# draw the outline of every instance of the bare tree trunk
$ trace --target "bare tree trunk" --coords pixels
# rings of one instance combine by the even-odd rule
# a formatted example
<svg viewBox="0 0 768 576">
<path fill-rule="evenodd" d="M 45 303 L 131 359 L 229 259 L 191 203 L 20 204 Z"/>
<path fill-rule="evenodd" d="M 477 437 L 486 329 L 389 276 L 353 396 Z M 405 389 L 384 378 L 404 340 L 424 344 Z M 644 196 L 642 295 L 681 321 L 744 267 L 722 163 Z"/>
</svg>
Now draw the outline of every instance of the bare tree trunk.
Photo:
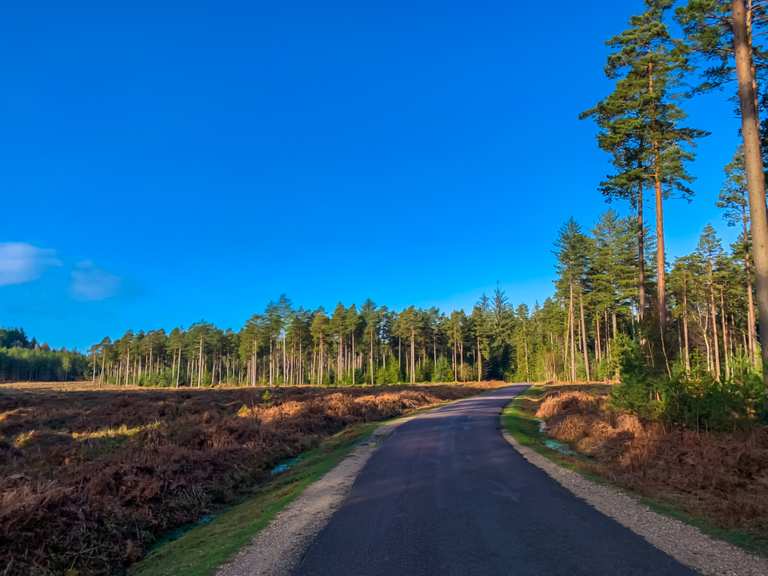
<svg viewBox="0 0 768 576">
<path fill-rule="evenodd" d="M 201 335 L 199 343 L 199 357 L 198 374 L 197 387 L 201 387 L 202 383 L 202 377 L 204 365 L 203 362 L 203 338 Z"/>
<path fill-rule="evenodd" d="M 725 378 L 729 379 L 731 375 L 730 368 L 729 353 L 728 338 L 728 334 L 726 320 L 726 316 L 724 298 L 723 289 L 721 286 L 720 291 L 720 296 L 721 326 L 723 345 L 723 350 L 725 373 Z"/>
<path fill-rule="evenodd" d="M 527 335 L 523 327 L 524 358 L 525 362 L 526 375 L 526 379 L 529 383 L 531 379 L 530 373 L 529 356 Z"/>
<path fill-rule="evenodd" d="M 575 323 L 573 289 L 572 280 L 569 284 L 569 310 L 568 314 L 570 346 L 571 379 L 572 383 L 576 381 L 576 369 L 575 358 L 576 354 L 575 343 L 575 329 L 574 325 Z"/>
<path fill-rule="evenodd" d="M 452 344 L 452 354 L 451 358 L 452 366 L 453 380 L 455 384 L 458 381 L 457 368 L 456 348 L 457 348 L 455 334 L 454 333 Z"/>
<path fill-rule="evenodd" d="M 375 383 L 374 378 L 374 332 L 371 328 L 370 343 L 370 357 L 369 361 L 370 371 L 370 380 L 372 387 Z"/>
<path fill-rule="evenodd" d="M 641 322 L 643 321 L 646 305 L 645 282 L 645 242 L 644 219 L 644 195 L 643 184 L 641 181 L 638 186 L 637 211 L 637 230 L 638 252 L 638 315 Z"/>
<path fill-rule="evenodd" d="M 689 341 L 688 318 L 687 312 L 688 308 L 687 301 L 687 283 L 684 277 L 683 292 L 683 308 L 682 312 L 683 318 L 683 355 L 686 373 L 686 374 L 690 374 L 691 369 L 690 365 L 689 346 Z"/>
<path fill-rule="evenodd" d="M 324 381 L 324 340 L 321 336 L 320 341 L 320 346 L 319 375 L 319 379 L 318 384 L 322 385 Z"/>
<path fill-rule="evenodd" d="M 480 345 L 480 339 L 478 335 L 477 340 L 477 352 L 478 374 L 478 379 L 477 377 L 478 382 L 482 381 L 483 368 L 482 367 L 482 353 Z"/>
<path fill-rule="evenodd" d="M 655 194 L 656 232 L 657 249 L 656 253 L 657 275 L 657 311 L 662 347 L 664 339 L 667 315 L 665 281 L 665 256 L 663 214 L 663 193 L 661 173 L 661 154 L 658 141 L 654 140 L 652 144 L 653 154 L 653 174 Z M 648 63 L 648 79 L 649 93 L 653 99 L 654 94 L 653 63 Z M 655 115 L 651 122 L 656 123 Z"/>
<path fill-rule="evenodd" d="M 715 303 L 714 296 L 714 284 L 712 268 L 711 262 L 709 265 L 709 288 L 710 314 L 712 325 L 712 339 L 714 354 L 714 376 L 718 382 L 721 378 L 719 346 Z"/>
<path fill-rule="evenodd" d="M 590 371 L 589 354 L 587 340 L 585 317 L 583 302 L 583 297 L 581 287 L 579 290 L 579 296 L 580 318 L 582 342 L 582 350 L 585 367 L 586 381 L 590 382 Z"/>
<path fill-rule="evenodd" d="M 411 357 L 411 369 L 410 380 L 411 384 L 415 384 L 416 380 L 415 365 L 415 329 L 411 327 L 411 349 L 410 353 Z"/>
<path fill-rule="evenodd" d="M 745 267 L 745 287 L 747 306 L 747 323 L 748 355 L 753 366 L 757 367 L 759 353 L 757 349 L 756 324 L 753 294 L 751 256 L 749 250 L 749 218 L 745 207 L 742 207 L 742 231 L 744 239 L 744 255 L 743 255 Z"/>
<path fill-rule="evenodd" d="M 599 318 L 599 314 L 597 311 L 594 317 L 595 325 L 595 341 L 596 363 L 599 365 L 602 361 L 602 350 L 600 326 Z M 596 372 L 599 370 L 596 368 Z"/>
<path fill-rule="evenodd" d="M 747 26 L 747 18 L 744 0 L 732 0 L 732 25 L 739 98 L 742 123 L 742 134 L 744 145 L 744 156 L 750 207 L 750 224 L 752 236 L 752 252 L 755 269 L 755 287 L 759 317 L 760 339 L 764 385 L 768 386 L 768 215 L 766 215 L 765 178 L 760 146 L 759 119 L 756 104 L 755 76 Z"/>
</svg>

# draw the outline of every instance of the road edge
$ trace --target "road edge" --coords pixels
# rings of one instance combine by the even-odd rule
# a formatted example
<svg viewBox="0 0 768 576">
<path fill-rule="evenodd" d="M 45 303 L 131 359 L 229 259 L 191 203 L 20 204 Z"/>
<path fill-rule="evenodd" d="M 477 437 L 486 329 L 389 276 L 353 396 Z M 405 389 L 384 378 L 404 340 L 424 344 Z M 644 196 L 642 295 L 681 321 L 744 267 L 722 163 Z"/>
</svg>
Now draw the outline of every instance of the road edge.
<svg viewBox="0 0 768 576">
<path fill-rule="evenodd" d="M 594 482 L 574 471 L 563 467 L 531 448 L 522 445 L 506 429 L 503 422 L 505 407 L 500 416 L 500 429 L 504 438 L 524 459 L 544 472 L 576 497 L 585 501 L 594 508 L 635 533 L 666 554 L 706 576 L 765 576 L 768 572 L 768 560 L 753 555 L 729 543 L 715 539 L 703 533 L 697 528 L 681 521 L 655 512 L 627 493 L 611 486 Z"/>
<path fill-rule="evenodd" d="M 373 454 L 387 436 L 394 432 L 396 428 L 423 414 L 421 410 L 417 413 L 406 416 L 381 424 L 345 458 L 322 477 L 310 485 L 275 517 L 266 527 L 257 533 L 252 541 L 241 549 L 233 558 L 218 569 L 215 576 L 287 576 L 297 567 L 304 552 L 342 504 L 360 472 Z M 453 403 L 447 402 L 424 412 Z"/>
</svg>

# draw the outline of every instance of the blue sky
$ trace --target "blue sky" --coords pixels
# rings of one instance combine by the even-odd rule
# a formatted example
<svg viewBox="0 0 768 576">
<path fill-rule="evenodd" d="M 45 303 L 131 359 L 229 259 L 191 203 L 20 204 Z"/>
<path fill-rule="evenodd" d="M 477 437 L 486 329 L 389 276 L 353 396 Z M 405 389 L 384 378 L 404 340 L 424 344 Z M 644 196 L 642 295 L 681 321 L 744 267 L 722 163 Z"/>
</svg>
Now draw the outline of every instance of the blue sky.
<svg viewBox="0 0 768 576">
<path fill-rule="evenodd" d="M 367 297 L 396 309 L 406 305 L 468 307 L 499 282 L 514 303 L 543 301 L 553 290 L 552 242 L 560 225 L 571 215 L 588 227 L 606 207 L 595 186 L 609 170 L 608 158 L 596 148 L 593 125 L 576 117 L 611 89 L 601 72 L 606 56 L 605 39 L 622 29 L 642 2 L 554 1 L 545 5 L 501 0 L 472 2 L 283 1 L 279 2 L 18 2 L 0 7 L 0 48 L 6 56 L 0 81 L 0 186 L 4 198 L 0 248 L 0 325 L 21 327 L 50 345 L 85 348 L 105 335 L 116 337 L 127 329 L 171 328 L 204 319 L 234 329 L 283 292 L 297 304 L 311 307 L 363 301 Z M 672 200 L 665 206 L 670 257 L 692 249 L 705 222 L 713 222 L 728 240 L 734 238 L 714 205 L 723 170 L 736 145 L 738 123 L 726 94 L 718 93 L 686 104 L 691 125 L 713 132 L 698 148 L 694 203 Z"/>
</svg>

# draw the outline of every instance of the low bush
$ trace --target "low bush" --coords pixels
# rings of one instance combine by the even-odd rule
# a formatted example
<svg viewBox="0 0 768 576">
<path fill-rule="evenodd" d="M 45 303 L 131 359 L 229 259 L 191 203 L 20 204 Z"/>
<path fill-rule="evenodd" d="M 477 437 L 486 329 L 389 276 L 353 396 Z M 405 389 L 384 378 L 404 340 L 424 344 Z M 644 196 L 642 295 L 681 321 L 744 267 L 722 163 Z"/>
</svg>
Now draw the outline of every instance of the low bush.
<svg viewBox="0 0 768 576">
<path fill-rule="evenodd" d="M 560 388 L 549 392 L 537 406 L 536 416 L 544 421 L 547 435 L 568 445 L 577 452 L 590 458 L 576 460 L 578 465 L 593 473 L 607 478 L 625 487 L 698 517 L 707 519 L 720 528 L 741 530 L 761 541 L 768 539 L 768 426 L 733 426 L 742 416 L 729 415 L 730 429 L 721 431 L 709 431 L 681 426 L 671 426 L 661 420 L 649 420 L 616 409 L 616 398 Z M 727 402 L 743 393 L 712 385 L 713 389 L 726 389 L 722 396 L 690 390 L 685 392 L 686 403 L 695 397 L 696 406 L 701 407 L 725 396 Z M 694 413 L 690 404 L 674 409 L 671 400 L 667 413 L 679 414 L 680 421 Z M 706 414 L 698 412 L 701 421 L 716 422 L 724 412 L 718 410 Z M 661 403 L 673 393 L 662 393 Z"/>
<path fill-rule="evenodd" d="M 694 429 L 720 431 L 748 427 L 763 420 L 766 391 L 759 376 L 747 370 L 742 370 L 729 379 L 716 380 L 706 371 L 695 369 L 689 374 L 679 368 L 669 377 L 650 370 L 645 361 L 636 342 L 625 339 L 622 343 L 620 359 L 621 383 L 615 386 L 611 394 L 611 403 L 616 409 L 629 411 L 643 418 Z"/>
</svg>

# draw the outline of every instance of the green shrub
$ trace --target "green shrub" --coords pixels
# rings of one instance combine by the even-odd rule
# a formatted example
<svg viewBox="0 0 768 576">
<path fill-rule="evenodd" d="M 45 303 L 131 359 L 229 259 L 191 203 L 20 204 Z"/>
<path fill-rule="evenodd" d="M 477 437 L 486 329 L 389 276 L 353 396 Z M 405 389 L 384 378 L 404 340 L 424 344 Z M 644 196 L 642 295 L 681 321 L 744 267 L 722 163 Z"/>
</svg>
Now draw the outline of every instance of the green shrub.
<svg viewBox="0 0 768 576">
<path fill-rule="evenodd" d="M 619 342 L 621 381 L 611 392 L 611 404 L 614 408 L 631 412 L 643 418 L 658 420 L 699 430 L 729 430 L 754 424 L 763 417 L 763 410 L 766 394 L 760 377 L 747 368 L 735 371 L 734 378 L 717 381 L 695 362 L 690 375 L 677 366 L 671 378 L 654 372 L 648 368 L 638 343 L 628 339 Z"/>
<path fill-rule="evenodd" d="M 454 379 L 454 375 L 450 364 L 447 358 L 441 356 L 438 360 L 432 375 L 432 382 L 452 382 Z"/>
</svg>

